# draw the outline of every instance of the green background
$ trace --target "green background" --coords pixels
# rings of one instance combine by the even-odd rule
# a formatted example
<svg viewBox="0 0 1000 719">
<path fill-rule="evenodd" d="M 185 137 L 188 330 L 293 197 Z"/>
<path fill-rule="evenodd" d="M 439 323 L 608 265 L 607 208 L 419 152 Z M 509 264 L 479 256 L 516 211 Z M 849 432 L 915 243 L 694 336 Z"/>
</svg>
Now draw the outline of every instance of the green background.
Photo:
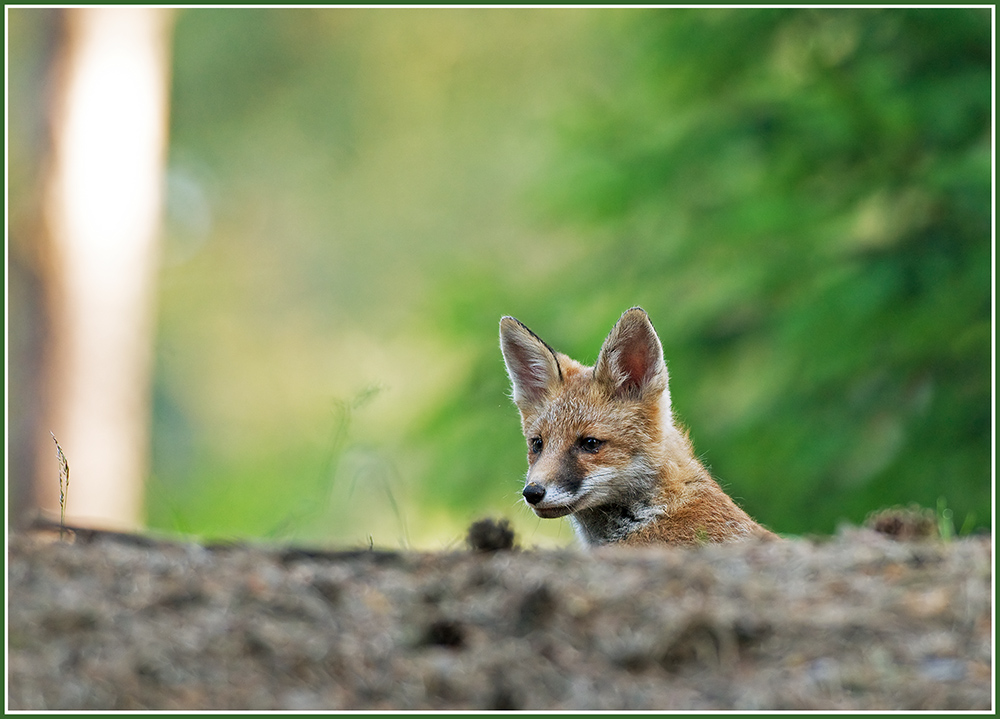
<svg viewBox="0 0 1000 719">
<path fill-rule="evenodd" d="M 435 548 L 460 546 L 468 521 L 487 515 L 509 517 L 525 545 L 569 544 L 573 536 L 564 520 L 540 520 L 518 503 L 526 456 L 496 339 L 499 316 L 512 313 L 559 350 L 590 364 L 619 313 L 636 304 L 646 308 L 665 348 L 675 409 L 707 467 L 752 515 L 782 534 L 823 533 L 893 503 L 947 504 L 962 531 L 991 526 L 992 134 L 990 10 L 957 9 L 272 9 L 181 10 L 175 27 L 166 232 L 160 290 L 148 522 L 154 528 L 204 536 Z M 11 29 L 31 38 L 27 17 Z"/>
</svg>

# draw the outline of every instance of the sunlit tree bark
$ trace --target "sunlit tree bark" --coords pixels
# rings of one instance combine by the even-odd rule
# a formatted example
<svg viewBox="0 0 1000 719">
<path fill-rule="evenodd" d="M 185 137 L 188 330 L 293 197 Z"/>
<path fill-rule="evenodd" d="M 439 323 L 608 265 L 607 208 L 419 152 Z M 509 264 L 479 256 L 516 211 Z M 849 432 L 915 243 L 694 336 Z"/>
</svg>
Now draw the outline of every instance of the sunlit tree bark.
<svg viewBox="0 0 1000 719">
<path fill-rule="evenodd" d="M 44 208 L 49 244 L 43 279 L 50 325 L 44 372 L 45 428 L 55 433 L 68 458 L 72 474 L 66 509 L 67 520 L 125 528 L 142 524 L 143 486 L 148 454 L 149 392 L 154 331 L 154 295 L 168 106 L 170 11 L 144 8 L 109 7 L 66 10 L 52 105 L 52 158 L 47 178 Z M 59 512 L 58 468 L 49 432 L 40 432 L 36 498 L 42 510 L 54 514 Z"/>
</svg>

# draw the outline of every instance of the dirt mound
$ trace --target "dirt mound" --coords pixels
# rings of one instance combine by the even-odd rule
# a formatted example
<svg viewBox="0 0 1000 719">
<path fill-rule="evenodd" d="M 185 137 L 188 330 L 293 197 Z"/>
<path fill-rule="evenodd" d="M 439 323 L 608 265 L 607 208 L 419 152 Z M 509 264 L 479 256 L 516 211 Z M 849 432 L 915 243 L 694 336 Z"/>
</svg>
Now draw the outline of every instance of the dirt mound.
<svg viewBox="0 0 1000 719">
<path fill-rule="evenodd" d="M 532 709 L 746 710 L 992 709 L 991 544 L 989 536 L 943 542 L 892 540 L 869 530 L 849 530 L 827 541 L 793 540 L 691 548 L 608 548 L 596 552 L 499 550 L 441 554 L 373 551 L 327 552 L 247 546 L 212 547 L 97 534 L 70 543 L 31 533 L 11 535 L 8 556 L 8 708 L 89 710 Z"/>
</svg>

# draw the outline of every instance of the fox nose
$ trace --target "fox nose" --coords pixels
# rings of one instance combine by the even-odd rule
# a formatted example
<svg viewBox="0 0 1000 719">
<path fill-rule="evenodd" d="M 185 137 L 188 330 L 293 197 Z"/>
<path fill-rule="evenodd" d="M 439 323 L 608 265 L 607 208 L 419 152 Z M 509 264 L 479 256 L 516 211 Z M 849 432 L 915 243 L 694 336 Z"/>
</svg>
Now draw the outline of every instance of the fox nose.
<svg viewBox="0 0 1000 719">
<path fill-rule="evenodd" d="M 528 483 L 522 491 L 523 496 L 528 503 L 533 505 L 536 504 L 542 500 L 545 494 L 545 488 L 538 484 L 534 483 Z"/>
</svg>

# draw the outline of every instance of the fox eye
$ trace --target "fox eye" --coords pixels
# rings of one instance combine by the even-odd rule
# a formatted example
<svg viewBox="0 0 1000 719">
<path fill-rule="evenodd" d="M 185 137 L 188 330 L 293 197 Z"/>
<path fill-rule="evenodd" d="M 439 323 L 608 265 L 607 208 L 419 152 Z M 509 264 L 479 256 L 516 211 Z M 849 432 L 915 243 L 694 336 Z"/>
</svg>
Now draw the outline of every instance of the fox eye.
<svg viewBox="0 0 1000 719">
<path fill-rule="evenodd" d="M 543 446 L 543 440 L 539 437 L 534 437 L 529 440 L 529 448 L 532 454 L 536 454 L 541 453 Z"/>
<path fill-rule="evenodd" d="M 582 437 L 579 441 L 579 446 L 585 451 L 589 453 L 596 453 L 604 443 L 604 441 L 593 437 Z"/>
</svg>

